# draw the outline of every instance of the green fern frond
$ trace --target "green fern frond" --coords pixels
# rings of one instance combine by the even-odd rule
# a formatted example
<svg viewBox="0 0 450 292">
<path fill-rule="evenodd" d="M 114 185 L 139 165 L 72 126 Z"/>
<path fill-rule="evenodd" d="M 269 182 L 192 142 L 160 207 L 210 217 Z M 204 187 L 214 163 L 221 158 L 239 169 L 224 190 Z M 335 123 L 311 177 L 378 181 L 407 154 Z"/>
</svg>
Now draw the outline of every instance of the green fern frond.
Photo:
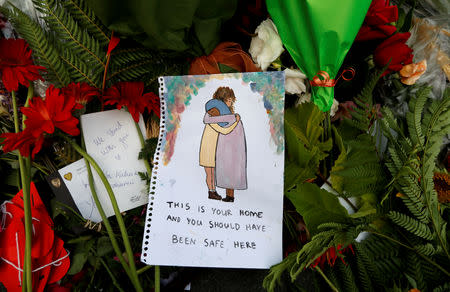
<svg viewBox="0 0 450 292">
<path fill-rule="evenodd" d="M 374 265 L 370 255 L 363 244 L 355 242 L 353 246 L 355 251 L 356 256 L 355 257 L 357 261 L 357 265 L 359 277 L 360 282 L 365 291 L 371 291 L 373 286 L 371 278 L 373 278 L 376 283 L 382 283 L 383 278 Z"/>
<path fill-rule="evenodd" d="M 319 227 L 316 227 L 320 230 L 331 229 L 342 230 L 348 228 L 348 225 L 346 224 L 334 222 L 326 222 L 328 223 L 323 223 L 317 226 Z"/>
<path fill-rule="evenodd" d="M 401 197 L 401 198 L 408 209 L 412 214 L 416 218 L 422 223 L 427 224 L 429 223 L 429 218 L 428 216 L 429 214 L 422 202 L 418 201 L 416 197 L 412 196 L 410 197 Z"/>
<path fill-rule="evenodd" d="M 401 272 L 402 262 L 401 263 L 401 258 L 397 257 L 390 257 L 388 258 L 381 258 L 376 260 L 375 262 L 375 266 L 381 271 L 383 271 L 384 277 L 396 278 L 400 276 Z"/>
<path fill-rule="evenodd" d="M 373 102 L 372 101 L 372 95 L 376 85 L 382 74 L 385 70 L 384 71 L 385 68 L 382 69 L 377 71 L 378 72 L 373 73 L 368 82 L 365 83 L 365 85 L 356 99 L 364 103 L 368 106 L 372 106 Z"/>
<path fill-rule="evenodd" d="M 288 270 L 294 265 L 296 261 L 297 253 L 291 253 L 280 263 L 271 267 L 268 275 L 264 278 L 263 283 L 263 288 L 267 290 L 268 292 L 272 292 L 276 290 L 277 285 L 281 285 L 281 281 L 283 273 Z"/>
<path fill-rule="evenodd" d="M 368 131 L 371 126 L 373 122 L 377 117 L 371 113 L 374 113 L 373 106 L 373 91 L 384 69 L 376 72 L 372 75 L 359 94 L 354 99 L 355 104 L 357 105 L 351 113 L 352 119 L 346 121 L 354 127 L 364 132 Z"/>
<path fill-rule="evenodd" d="M 337 274 L 337 270 L 332 267 L 325 267 L 323 271 L 326 275 L 330 281 L 331 281 L 338 291 L 343 291 L 343 289 L 341 286 L 341 279 Z"/>
<path fill-rule="evenodd" d="M 450 291 L 450 282 L 448 282 L 444 284 L 437 287 L 432 290 L 434 292 L 443 292 Z"/>
<path fill-rule="evenodd" d="M 440 149 L 446 129 L 450 129 L 450 91 L 447 87 L 442 100 L 433 102 L 424 114 L 424 120 L 422 130 L 425 134 L 426 139 L 423 148 L 423 161 L 421 175 L 421 184 L 424 194 L 428 210 L 429 208 L 432 226 L 443 249 L 449 260 L 450 256 L 448 249 L 446 230 L 443 226 L 445 226 L 445 222 L 441 216 L 437 199 L 437 194 L 434 188 L 433 176 L 437 157 L 439 153 Z"/>
<path fill-rule="evenodd" d="M 395 211 L 390 211 L 387 216 L 396 224 L 400 226 L 417 236 L 427 240 L 433 240 L 433 235 L 429 227 L 426 225 L 417 220 L 406 215 Z"/>
<path fill-rule="evenodd" d="M 353 272 L 349 264 L 345 264 L 339 260 L 337 260 L 336 265 L 339 271 L 340 280 L 344 283 L 343 287 L 344 287 L 343 291 L 354 292 L 359 290 L 357 285 L 355 279 Z"/>
<path fill-rule="evenodd" d="M 112 67 L 111 70 L 112 71 L 108 78 L 108 80 L 116 78 L 123 80 L 135 80 L 147 74 L 153 69 L 153 60 L 149 59 L 147 60 L 141 61 L 130 64 L 127 64 L 127 66 Z"/>
<path fill-rule="evenodd" d="M 50 42 L 45 32 L 39 24 L 34 21 L 27 15 L 15 6 L 11 5 L 11 10 L 1 7 L 0 10 L 13 24 L 15 29 L 27 42 L 31 48 L 37 64 L 45 67 L 47 71 L 44 75 L 45 79 L 60 87 L 67 85 L 70 81 L 69 74 L 63 62 L 60 60 L 59 55 L 56 49 Z"/>
<path fill-rule="evenodd" d="M 367 251 L 371 256 L 374 261 L 378 259 L 384 259 L 396 257 L 399 253 L 398 246 L 390 241 L 378 237 L 372 236 L 371 235 L 370 240 L 366 240 L 361 243 L 361 244 Z"/>
<path fill-rule="evenodd" d="M 150 138 L 145 140 L 144 146 L 139 153 L 138 158 L 139 159 L 144 159 L 148 161 L 152 161 L 153 160 L 153 156 L 155 152 L 158 143 L 158 139 L 156 138 Z"/>
<path fill-rule="evenodd" d="M 70 49 L 91 66 L 101 73 L 105 67 L 105 62 L 104 62 L 106 53 L 97 40 L 91 37 L 87 31 L 83 29 L 65 9 L 63 5 L 58 0 L 32 0 L 36 8 L 45 15 L 43 18 L 56 35 L 66 41 L 60 43 L 66 48 Z"/>
<path fill-rule="evenodd" d="M 356 119 L 355 120 L 351 119 L 353 120 L 347 120 L 347 123 L 353 127 L 362 131 L 367 131 L 369 124 L 364 122 L 362 122 Z"/>
<path fill-rule="evenodd" d="M 414 253 L 408 253 L 406 257 L 407 259 L 407 268 L 406 273 L 410 275 L 416 282 L 417 286 L 416 288 L 417 288 L 422 291 L 426 286 L 425 285 L 424 277 L 422 269 L 421 262 L 418 256 Z"/>
<path fill-rule="evenodd" d="M 149 49 L 142 47 L 135 48 L 129 49 L 124 49 L 114 50 L 111 55 L 111 65 L 119 68 L 130 63 L 139 62 L 145 60 L 153 59 L 156 64 L 161 57 L 159 53 L 152 53 Z"/>
<path fill-rule="evenodd" d="M 385 187 L 384 172 L 380 164 L 373 141 L 371 136 L 367 134 L 361 134 L 354 140 L 348 142 L 347 153 L 345 161 L 341 162 L 338 167 L 333 167 L 331 174 L 335 180 L 339 178 L 342 182 L 342 188 L 346 192 L 343 194 L 349 197 L 356 196 L 360 196 L 367 193 L 376 193 Z"/>
<path fill-rule="evenodd" d="M 72 81 L 77 82 L 84 82 L 88 83 L 92 86 L 99 88 L 101 87 L 101 80 L 99 74 L 92 76 L 93 72 L 89 68 L 89 66 L 85 63 L 75 54 L 69 49 L 60 49 L 61 54 L 60 57 L 69 69 L 70 77 Z"/>
<path fill-rule="evenodd" d="M 110 33 L 108 29 L 99 21 L 90 7 L 86 3 L 84 0 L 65 0 L 63 2 L 64 6 L 77 21 L 94 37 L 99 41 L 101 45 L 105 46 L 109 43 L 110 39 Z"/>
<path fill-rule="evenodd" d="M 421 124 L 422 119 L 423 109 L 430 92 L 430 88 L 426 87 L 422 87 L 416 94 L 416 98 L 412 98 L 410 101 L 409 106 L 410 111 L 406 113 L 406 118 L 411 139 L 414 144 L 418 144 L 420 148 L 423 148 L 425 138 L 422 132 L 422 122 Z"/>
<path fill-rule="evenodd" d="M 428 243 L 424 244 L 415 245 L 415 249 L 421 254 L 425 255 L 426 256 L 432 256 L 436 253 L 436 249 L 435 248 L 432 244 Z"/>
</svg>

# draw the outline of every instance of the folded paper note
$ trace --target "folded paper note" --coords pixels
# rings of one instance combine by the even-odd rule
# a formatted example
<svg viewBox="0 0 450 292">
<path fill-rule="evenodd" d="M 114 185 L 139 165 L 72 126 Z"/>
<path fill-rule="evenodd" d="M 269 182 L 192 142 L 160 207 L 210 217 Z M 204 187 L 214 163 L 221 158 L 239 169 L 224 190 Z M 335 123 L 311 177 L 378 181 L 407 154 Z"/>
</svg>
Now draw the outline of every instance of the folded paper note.
<svg viewBox="0 0 450 292">
<path fill-rule="evenodd" d="M 154 163 L 141 259 L 145 264 L 158 265 L 216 267 L 268 268 L 282 260 L 282 218 L 284 151 L 284 72 L 255 72 L 211 75 L 160 77 L 161 115 L 160 134 Z"/>
<path fill-rule="evenodd" d="M 93 157 L 105 174 L 113 190 L 121 212 L 146 204 L 148 200 L 148 195 L 145 183 L 139 176 L 139 172 L 147 172 L 143 160 L 137 160 L 141 147 L 139 137 L 133 119 L 127 111 L 112 110 L 103 112 L 81 115 L 81 124 L 87 152 Z M 90 190 L 86 165 L 83 158 L 59 170 L 60 174 L 74 201 L 84 218 L 96 222 L 102 221 Z M 100 178 L 92 167 L 95 188 L 101 204 L 107 216 L 113 216 L 114 212 L 107 192 Z M 141 130 L 145 133 L 145 127 L 141 116 L 140 121 Z"/>
</svg>

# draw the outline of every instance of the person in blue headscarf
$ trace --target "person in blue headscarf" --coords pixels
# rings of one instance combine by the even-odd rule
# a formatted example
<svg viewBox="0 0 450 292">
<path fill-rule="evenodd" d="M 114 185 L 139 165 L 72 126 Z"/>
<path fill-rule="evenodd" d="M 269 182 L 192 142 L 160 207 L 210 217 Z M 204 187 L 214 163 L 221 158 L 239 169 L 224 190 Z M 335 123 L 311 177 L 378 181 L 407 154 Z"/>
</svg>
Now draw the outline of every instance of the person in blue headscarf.
<svg viewBox="0 0 450 292">
<path fill-rule="evenodd" d="M 222 200 L 222 198 L 215 189 L 216 185 L 215 166 L 216 168 L 216 150 L 219 134 L 223 134 L 225 135 L 233 131 L 238 124 L 240 116 L 232 113 L 232 109 L 225 103 L 221 97 L 230 95 L 230 87 L 219 87 L 214 94 L 213 99 L 209 100 L 205 105 L 205 109 L 206 113 L 204 119 L 205 125 L 200 146 L 199 164 L 204 167 L 206 174 L 206 182 L 208 189 L 208 199 Z"/>
</svg>

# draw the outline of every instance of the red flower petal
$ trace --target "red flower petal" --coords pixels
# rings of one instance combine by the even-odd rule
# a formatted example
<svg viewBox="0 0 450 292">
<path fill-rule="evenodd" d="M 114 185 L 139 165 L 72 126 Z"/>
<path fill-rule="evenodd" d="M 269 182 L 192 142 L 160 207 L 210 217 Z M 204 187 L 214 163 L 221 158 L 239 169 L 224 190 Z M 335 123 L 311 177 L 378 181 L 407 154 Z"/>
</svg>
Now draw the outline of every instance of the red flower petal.
<svg viewBox="0 0 450 292">
<path fill-rule="evenodd" d="M 18 90 L 18 86 L 19 84 L 17 79 L 15 78 L 13 70 L 11 67 L 5 67 L 2 71 L 2 81 L 5 87 L 8 91 L 16 91 Z"/>
<path fill-rule="evenodd" d="M 109 43 L 107 51 L 107 55 L 111 54 L 112 50 L 117 46 L 120 40 L 120 38 L 113 36 L 112 37 Z"/>
<path fill-rule="evenodd" d="M 356 38 L 356 41 L 363 41 L 386 38 L 391 35 L 396 31 L 396 27 L 389 24 L 398 20 L 398 10 L 397 6 L 390 6 L 389 1 L 381 0 L 373 0 L 370 6 L 363 24 Z"/>
<path fill-rule="evenodd" d="M 22 39 L 0 39 L 0 70 L 2 74 L 2 80 L 5 86 L 8 91 L 17 91 L 19 83 L 27 87 L 29 86 L 29 82 L 42 78 L 39 73 L 39 70 L 45 70 L 45 67 L 33 65 L 31 57 L 31 50 L 28 49 L 28 44 Z"/>
<path fill-rule="evenodd" d="M 69 97 L 73 97 L 76 103 L 75 108 L 76 109 L 81 109 L 96 96 L 100 95 L 98 90 L 94 87 L 91 86 L 86 83 L 70 83 L 69 85 L 61 89 L 64 96 Z"/>
<path fill-rule="evenodd" d="M 119 82 L 106 90 L 104 96 L 103 95 L 105 105 L 116 105 L 117 109 L 121 109 L 124 105 L 128 110 L 134 119 L 137 123 L 139 120 L 139 114 L 144 112 L 146 108 L 150 112 L 155 112 L 159 117 L 159 97 L 152 93 L 147 93 L 143 95 L 144 87 L 144 82 Z"/>
<path fill-rule="evenodd" d="M 391 72 L 395 71 L 399 71 L 403 66 L 411 63 L 413 58 L 412 49 L 408 47 L 405 43 L 410 36 L 410 32 L 406 33 L 398 33 L 392 36 L 384 41 L 375 49 L 374 54 L 374 60 L 375 64 L 379 67 L 383 67 L 390 61 L 388 69 L 383 73 L 383 76 Z"/>
</svg>

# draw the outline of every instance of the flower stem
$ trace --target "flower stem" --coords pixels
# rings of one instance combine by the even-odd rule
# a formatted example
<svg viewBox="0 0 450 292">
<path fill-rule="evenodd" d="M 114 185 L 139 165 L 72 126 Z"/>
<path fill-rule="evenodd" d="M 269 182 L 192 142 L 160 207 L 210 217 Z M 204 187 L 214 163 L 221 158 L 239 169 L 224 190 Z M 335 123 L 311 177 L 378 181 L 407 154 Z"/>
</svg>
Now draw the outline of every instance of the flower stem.
<svg viewBox="0 0 450 292">
<path fill-rule="evenodd" d="M 155 284 L 154 291 L 156 292 L 160 292 L 160 268 L 159 266 L 155 266 L 155 279 L 154 286 Z M 138 123 L 135 122 L 135 126 L 140 140 L 141 146 L 143 149 L 145 146 L 145 142 L 143 134 L 140 127 Z M 152 173 L 150 165 L 148 160 L 144 158 L 143 160 L 147 170 L 148 175 L 151 177 Z"/>
<path fill-rule="evenodd" d="M 22 291 L 32 291 L 32 267 L 31 258 L 32 236 L 31 232 L 32 230 L 32 217 L 31 212 L 30 189 L 30 184 L 29 173 L 27 170 L 24 159 L 20 153 L 18 155 L 21 181 L 21 185 L 23 194 L 24 212 L 25 238 L 25 247 L 23 269 L 23 280 Z M 17 104 L 16 96 L 15 91 L 10 92 L 12 96 L 13 110 L 15 132 L 17 133 L 20 131 Z"/>
<path fill-rule="evenodd" d="M 103 96 L 106 84 L 106 80 L 107 72 L 109 65 L 111 54 L 107 54 L 106 58 L 107 58 L 105 67 L 102 81 L 102 85 L 101 92 L 102 96 Z M 111 32 L 111 37 L 110 39 L 112 40 L 114 35 L 114 31 Z"/>
<path fill-rule="evenodd" d="M 315 268 L 315 270 L 320 274 L 330 287 L 333 291 L 338 292 L 339 292 L 339 291 L 323 272 L 317 265 Z"/>
<path fill-rule="evenodd" d="M 119 283 L 118 283 L 116 278 L 109 268 L 105 262 L 102 258 L 103 257 L 99 257 L 99 259 L 101 263 L 104 267 L 111 278 L 114 286 L 118 289 L 118 291 L 124 292 L 124 290 L 120 287 Z"/>
<path fill-rule="evenodd" d="M 103 172 L 99 166 L 93 158 L 83 149 L 68 137 L 64 135 L 62 136 L 78 153 L 84 157 L 86 161 L 90 163 L 94 169 L 95 169 L 103 183 L 106 189 L 112 205 L 119 227 L 121 233 L 127 256 L 130 270 L 130 278 L 137 292 L 138 291 L 143 291 L 142 287 L 139 281 L 135 265 L 134 258 L 126 228 L 121 214 L 114 194 L 112 188 Z"/>
<path fill-rule="evenodd" d="M 145 147 L 145 142 L 143 134 L 140 127 L 138 123 L 135 122 L 135 126 L 138 134 L 142 149 L 143 148 Z M 148 175 L 151 176 L 152 172 L 150 165 L 147 159 L 143 159 Z"/>
<path fill-rule="evenodd" d="M 160 292 L 160 268 L 159 266 L 155 266 L 155 278 L 154 287 L 155 285 L 154 290 L 156 292 Z"/>
<path fill-rule="evenodd" d="M 127 263 L 124 258 L 114 234 L 114 233 L 108 219 L 100 202 L 97 193 L 95 189 L 92 173 L 88 160 L 85 160 L 86 165 L 88 174 L 88 180 L 90 188 L 93 198 L 106 229 L 112 245 L 115 252 L 119 260 L 128 276 L 132 279 L 130 269 Z"/>
<path fill-rule="evenodd" d="M 138 270 L 137 271 L 138 275 L 139 275 L 152 268 L 154 266 L 148 265 L 146 266 L 145 266 L 141 268 Z"/>
<path fill-rule="evenodd" d="M 29 105 L 29 103 L 34 94 L 34 90 L 33 83 L 30 81 L 28 89 L 26 101 L 25 102 L 24 107 L 28 107 Z M 25 121 L 27 117 L 24 114 L 22 117 L 22 128 L 25 129 Z"/>
</svg>

